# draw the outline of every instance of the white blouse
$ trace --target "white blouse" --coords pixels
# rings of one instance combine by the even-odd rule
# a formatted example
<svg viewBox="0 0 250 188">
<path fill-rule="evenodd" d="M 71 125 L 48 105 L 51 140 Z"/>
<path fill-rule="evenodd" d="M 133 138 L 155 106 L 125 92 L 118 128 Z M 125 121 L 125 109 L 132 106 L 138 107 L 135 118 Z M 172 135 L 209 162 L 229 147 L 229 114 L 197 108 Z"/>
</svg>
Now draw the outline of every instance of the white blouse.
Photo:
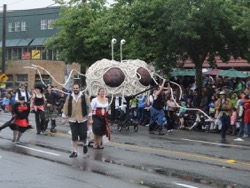
<svg viewBox="0 0 250 188">
<path fill-rule="evenodd" d="M 97 98 L 93 98 L 91 102 L 91 106 L 93 113 L 94 114 L 95 114 L 96 108 L 101 108 L 106 110 L 107 111 L 108 111 L 108 107 L 109 107 L 108 101 L 104 104 L 100 102 L 99 102 Z"/>
</svg>

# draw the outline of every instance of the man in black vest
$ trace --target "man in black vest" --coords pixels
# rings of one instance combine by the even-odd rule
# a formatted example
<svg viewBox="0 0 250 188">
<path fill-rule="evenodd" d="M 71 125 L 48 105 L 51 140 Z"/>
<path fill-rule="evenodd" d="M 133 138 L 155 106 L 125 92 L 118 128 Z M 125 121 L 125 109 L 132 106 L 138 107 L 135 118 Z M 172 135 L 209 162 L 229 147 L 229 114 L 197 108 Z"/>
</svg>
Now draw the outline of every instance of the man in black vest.
<svg viewBox="0 0 250 188">
<path fill-rule="evenodd" d="M 87 144 L 87 132 L 88 128 L 87 125 L 89 125 L 93 123 L 92 116 L 92 111 L 90 103 L 90 98 L 86 95 L 81 92 L 80 93 L 80 88 L 79 84 L 74 84 L 73 87 L 73 92 L 67 98 L 64 105 L 63 110 L 62 118 L 68 118 L 71 130 L 72 136 L 72 153 L 68 157 L 73 158 L 77 157 L 77 153 L 78 139 L 79 137 L 79 141 L 83 143 L 83 154 L 86 155 L 88 151 Z"/>
<path fill-rule="evenodd" d="M 19 99 L 19 97 L 23 96 L 25 98 L 25 102 L 29 103 L 30 101 L 30 97 L 31 99 L 30 93 L 28 91 L 27 87 L 25 83 L 20 83 L 19 87 L 16 91 L 15 101 L 18 101 Z"/>
</svg>

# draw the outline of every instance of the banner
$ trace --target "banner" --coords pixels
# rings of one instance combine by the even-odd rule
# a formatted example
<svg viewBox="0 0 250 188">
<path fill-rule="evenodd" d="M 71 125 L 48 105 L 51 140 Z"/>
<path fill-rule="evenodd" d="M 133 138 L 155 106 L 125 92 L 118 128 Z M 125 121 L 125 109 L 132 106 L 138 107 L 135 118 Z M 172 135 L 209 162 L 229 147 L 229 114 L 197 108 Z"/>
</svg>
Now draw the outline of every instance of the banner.
<svg viewBox="0 0 250 188">
<path fill-rule="evenodd" d="M 41 51 L 39 50 L 32 50 L 32 59 L 41 59 Z"/>
<path fill-rule="evenodd" d="M 22 55 L 22 59 L 30 59 L 30 52 L 23 52 Z"/>
</svg>

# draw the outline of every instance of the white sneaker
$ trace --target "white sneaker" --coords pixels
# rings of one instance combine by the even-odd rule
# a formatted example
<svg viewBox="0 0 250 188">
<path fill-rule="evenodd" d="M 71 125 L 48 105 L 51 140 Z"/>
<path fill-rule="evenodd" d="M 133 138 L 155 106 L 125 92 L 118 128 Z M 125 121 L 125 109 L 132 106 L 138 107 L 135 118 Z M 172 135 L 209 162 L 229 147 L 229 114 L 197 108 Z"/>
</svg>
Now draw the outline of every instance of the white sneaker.
<svg viewBox="0 0 250 188">
<path fill-rule="evenodd" d="M 233 140 L 235 141 L 244 141 L 244 140 L 240 138 L 236 138 L 236 139 Z"/>
</svg>

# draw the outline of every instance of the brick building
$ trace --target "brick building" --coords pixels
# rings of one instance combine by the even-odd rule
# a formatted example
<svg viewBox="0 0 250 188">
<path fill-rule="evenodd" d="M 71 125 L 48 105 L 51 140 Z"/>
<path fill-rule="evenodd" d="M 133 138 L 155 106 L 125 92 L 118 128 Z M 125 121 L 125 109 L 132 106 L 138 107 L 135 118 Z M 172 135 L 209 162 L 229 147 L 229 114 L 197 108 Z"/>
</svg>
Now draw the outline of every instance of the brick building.
<svg viewBox="0 0 250 188">
<path fill-rule="evenodd" d="M 33 88 L 35 84 L 36 85 L 42 85 L 42 80 L 41 82 L 39 73 L 40 72 L 42 79 L 45 84 L 51 84 L 55 86 L 58 86 L 58 90 L 62 88 L 57 82 L 64 84 L 67 77 L 67 76 L 72 69 L 76 70 L 80 73 L 81 68 L 79 64 L 74 63 L 69 65 L 65 64 L 63 61 L 41 60 L 16 60 L 18 61 L 14 61 L 7 65 L 8 67 L 7 71 L 6 72 L 9 79 L 6 84 L 6 87 L 13 88 L 14 88 L 18 87 L 21 82 L 23 82 L 27 83 L 28 88 Z M 36 65 L 45 68 L 53 77 L 55 80 L 57 80 L 55 82 L 48 73 L 44 70 L 40 69 L 36 70 L 31 68 L 24 68 L 27 67 L 31 67 L 32 65 Z M 77 78 L 78 80 L 78 75 L 73 73 L 72 77 L 72 81 L 76 81 Z"/>
</svg>

